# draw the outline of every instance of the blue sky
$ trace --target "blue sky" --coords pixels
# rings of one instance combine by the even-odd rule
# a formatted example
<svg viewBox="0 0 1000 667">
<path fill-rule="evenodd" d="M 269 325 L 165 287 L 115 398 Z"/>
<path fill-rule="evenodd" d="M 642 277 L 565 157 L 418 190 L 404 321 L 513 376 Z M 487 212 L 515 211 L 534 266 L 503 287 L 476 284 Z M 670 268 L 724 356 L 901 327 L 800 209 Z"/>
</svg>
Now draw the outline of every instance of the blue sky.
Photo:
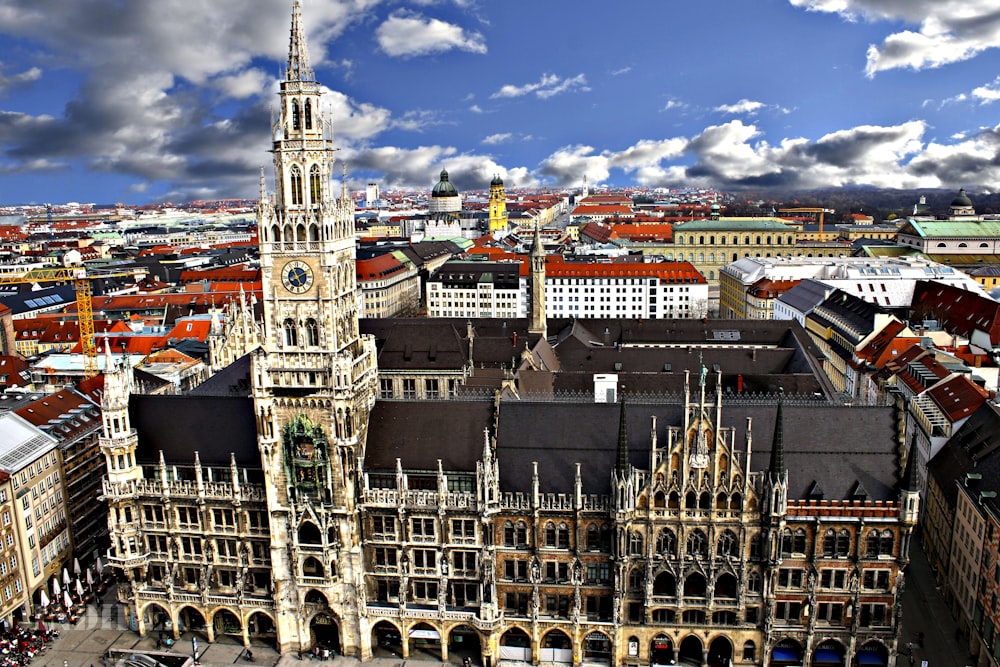
<svg viewBox="0 0 1000 667">
<path fill-rule="evenodd" d="M 353 188 L 375 179 L 385 188 L 431 188 L 444 166 L 460 189 L 485 188 L 495 173 L 513 187 L 567 187 L 587 181 L 614 185 L 805 188 L 859 184 L 887 187 L 1000 188 L 1000 13 L 995 0 L 635 0 L 619 3 L 553 0 L 490 2 L 483 0 L 302 0 L 309 49 Z M 291 0 L 0 0 L 0 204 L 76 201 L 144 203 L 154 201 L 256 195 L 260 165 L 271 177 L 268 124 L 288 46 Z"/>
</svg>

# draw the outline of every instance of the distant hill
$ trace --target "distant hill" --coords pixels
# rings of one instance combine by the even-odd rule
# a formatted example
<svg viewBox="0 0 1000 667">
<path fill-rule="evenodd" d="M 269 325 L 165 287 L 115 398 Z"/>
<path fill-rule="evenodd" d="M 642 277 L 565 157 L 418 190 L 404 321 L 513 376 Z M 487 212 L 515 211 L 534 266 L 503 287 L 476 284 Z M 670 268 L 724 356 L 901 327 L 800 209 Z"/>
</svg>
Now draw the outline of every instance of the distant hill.
<svg viewBox="0 0 1000 667">
<path fill-rule="evenodd" d="M 766 216 L 771 214 L 772 208 L 793 207 L 820 207 L 834 209 L 836 213 L 835 221 L 851 213 L 862 213 L 873 216 L 877 222 L 887 220 L 893 213 L 897 217 L 905 217 L 912 214 L 914 206 L 923 195 L 932 212 L 945 212 L 959 189 L 933 189 L 905 190 L 864 187 L 832 188 L 785 193 L 772 190 L 764 191 L 742 191 L 732 194 L 732 201 L 726 204 L 725 216 L 746 215 Z M 1000 192 L 982 192 L 967 188 L 967 193 L 979 214 L 1000 213 Z"/>
</svg>

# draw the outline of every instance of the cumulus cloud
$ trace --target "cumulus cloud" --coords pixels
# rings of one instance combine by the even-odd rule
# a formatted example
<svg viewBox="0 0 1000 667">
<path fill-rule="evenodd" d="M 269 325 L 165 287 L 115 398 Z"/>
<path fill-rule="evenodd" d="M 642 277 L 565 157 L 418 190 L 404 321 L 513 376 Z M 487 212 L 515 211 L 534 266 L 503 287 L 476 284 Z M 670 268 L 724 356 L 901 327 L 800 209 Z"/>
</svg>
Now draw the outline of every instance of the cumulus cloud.
<svg viewBox="0 0 1000 667">
<path fill-rule="evenodd" d="M 237 73 L 220 75 L 214 79 L 215 86 L 226 96 L 237 99 L 247 98 L 258 94 L 267 89 L 270 78 L 263 70 L 252 68 Z"/>
<path fill-rule="evenodd" d="M 973 97 L 977 99 L 983 104 L 988 104 L 1000 100 L 1000 76 L 991 83 L 976 87 L 971 93 Z"/>
<path fill-rule="evenodd" d="M 908 24 L 915 27 L 887 35 L 880 45 L 871 45 L 867 52 L 866 74 L 873 78 L 878 72 L 901 68 L 923 69 L 936 67 L 973 58 L 986 50 L 1000 45 L 1000 12 L 994 0 L 788 0 L 792 5 L 811 11 L 835 13 L 853 21 L 861 20 Z"/>
<path fill-rule="evenodd" d="M 17 74 L 7 75 L 4 74 L 4 66 L 0 62 L 0 95 L 14 88 L 37 81 L 42 77 L 42 70 L 38 67 L 32 67 Z"/>
<path fill-rule="evenodd" d="M 480 33 L 465 30 L 459 26 L 437 19 L 427 17 L 403 10 L 394 13 L 376 29 L 376 39 L 382 51 L 391 56 L 408 57 L 447 52 L 454 49 L 485 55 L 487 49 L 484 36 Z"/>
<path fill-rule="evenodd" d="M 0 32 L 39 43 L 48 63 L 77 72 L 82 78 L 73 98 L 67 101 L 59 117 L 0 114 L 0 157 L 6 169 L 48 169 L 73 162 L 93 171 L 112 172 L 132 177 L 140 190 L 155 182 L 166 183 L 174 192 L 228 194 L 255 191 L 256 167 L 270 161 L 264 150 L 268 143 L 268 107 L 254 91 L 266 90 L 267 77 L 254 64 L 260 58 L 283 62 L 287 54 L 290 13 L 287 3 L 256 3 L 250 12 L 243 0 L 216 0 L 210 3 L 191 3 L 184 0 L 126 3 L 115 0 L 69 3 L 58 0 L 9 0 L 0 13 Z M 350 25 L 363 19 L 378 0 L 346 0 L 336 3 L 312 3 L 306 8 L 309 51 L 314 64 L 325 60 L 325 44 Z M 242 101 L 236 112 L 222 121 L 214 106 L 228 98 Z M 350 116 L 337 126 L 342 134 L 362 122 Z M 365 119 L 362 124 L 378 126 L 379 114 L 374 121 Z M 23 78 L 38 76 L 29 69 Z"/>
<path fill-rule="evenodd" d="M 700 185 L 728 189 L 774 187 L 805 188 L 869 185 L 891 188 L 929 188 L 952 187 L 957 183 L 992 185 L 1000 183 L 1000 126 L 982 129 L 974 136 L 956 136 L 950 144 L 925 140 L 927 125 L 919 120 L 892 126 L 865 125 L 830 133 L 815 140 L 785 137 L 772 145 L 756 126 L 735 120 L 709 127 L 695 136 L 641 141 L 622 150 L 596 152 L 592 146 L 576 145 L 560 148 L 543 161 L 536 172 L 554 185 L 566 187 L 578 182 L 584 172 L 595 184 L 609 179 L 612 168 L 624 171 L 639 185 L 654 186 Z"/>
<path fill-rule="evenodd" d="M 498 133 L 489 135 L 482 140 L 482 144 L 492 145 L 496 145 L 509 142 L 513 137 L 512 133 L 509 132 L 505 133 Z"/>
<path fill-rule="evenodd" d="M 564 79 L 554 74 L 543 74 L 538 82 L 521 85 L 507 84 L 491 95 L 491 99 L 502 98 L 513 98 L 533 94 L 538 98 L 545 99 L 567 92 L 586 92 L 590 90 L 585 75 L 582 73 L 572 77 Z"/>
<path fill-rule="evenodd" d="M 754 101 L 744 98 L 733 104 L 725 105 L 720 105 L 713 110 L 720 113 L 734 115 L 745 114 L 752 115 L 765 106 L 763 102 Z"/>
</svg>

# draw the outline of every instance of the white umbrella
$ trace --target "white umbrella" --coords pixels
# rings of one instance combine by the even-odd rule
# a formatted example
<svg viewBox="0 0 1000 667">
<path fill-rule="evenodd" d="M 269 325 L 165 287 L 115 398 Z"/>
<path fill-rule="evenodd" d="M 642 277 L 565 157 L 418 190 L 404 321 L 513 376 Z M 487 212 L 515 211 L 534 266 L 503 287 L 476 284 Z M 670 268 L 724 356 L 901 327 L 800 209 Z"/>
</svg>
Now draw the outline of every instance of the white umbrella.
<svg viewBox="0 0 1000 667">
<path fill-rule="evenodd" d="M 61 595 L 62 590 L 59 583 L 58 579 L 54 577 L 52 580 L 52 589 L 53 597 L 57 597 Z"/>
<path fill-rule="evenodd" d="M 63 568 L 62 576 L 62 580 L 64 584 L 68 586 L 70 583 L 71 579 L 67 568 Z"/>
<path fill-rule="evenodd" d="M 39 592 L 40 607 L 46 607 L 51 603 L 43 587 Z"/>
<path fill-rule="evenodd" d="M 100 557 L 97 557 L 95 564 L 95 565 L 98 575 L 102 575 L 103 573 L 103 567 L 104 567 Z"/>
<path fill-rule="evenodd" d="M 91 569 L 88 568 L 86 571 L 85 576 L 88 587 L 92 587 L 94 582 L 92 573 Z"/>
<path fill-rule="evenodd" d="M 78 579 L 76 581 L 76 590 L 78 595 L 82 598 L 84 594 L 84 590 L 82 582 Z"/>
<path fill-rule="evenodd" d="M 68 590 L 63 592 L 64 599 L 64 604 L 67 610 L 71 609 L 72 605 L 72 601 Z"/>
<path fill-rule="evenodd" d="M 81 567 L 78 558 L 74 558 L 73 567 L 73 571 L 75 575 L 79 576 L 81 572 Z"/>
</svg>

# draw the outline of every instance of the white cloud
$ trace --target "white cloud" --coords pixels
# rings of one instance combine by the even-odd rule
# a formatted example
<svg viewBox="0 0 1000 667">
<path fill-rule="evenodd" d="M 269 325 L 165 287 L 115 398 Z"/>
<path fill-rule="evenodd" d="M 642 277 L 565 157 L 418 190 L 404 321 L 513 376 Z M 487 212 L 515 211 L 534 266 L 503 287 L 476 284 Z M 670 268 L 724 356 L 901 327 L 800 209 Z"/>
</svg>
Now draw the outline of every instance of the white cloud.
<svg viewBox="0 0 1000 667">
<path fill-rule="evenodd" d="M 0 95 L 12 88 L 37 81 L 42 77 L 42 70 L 38 67 L 32 67 L 19 73 L 7 76 L 3 74 L 4 67 L 0 62 Z"/>
<path fill-rule="evenodd" d="M 880 45 L 871 45 L 867 52 L 866 75 L 873 78 L 878 72 L 901 68 L 922 69 L 936 67 L 973 58 L 986 50 L 1000 45 L 1000 17 L 995 0 L 788 0 L 792 5 L 813 11 L 839 14 L 849 20 L 883 21 L 914 26 L 916 30 L 907 29 L 887 35 Z"/>
<path fill-rule="evenodd" d="M 489 135 L 482 140 L 482 144 L 492 145 L 496 145 L 509 142 L 513 137 L 512 133 L 498 133 Z"/>
<path fill-rule="evenodd" d="M 266 90 L 271 78 L 262 70 L 254 68 L 231 74 L 220 75 L 213 80 L 215 84 L 227 97 L 242 99 L 257 95 Z"/>
<path fill-rule="evenodd" d="M 478 114 L 484 113 L 483 109 L 477 104 L 474 104 L 469 107 L 469 111 Z"/>
<path fill-rule="evenodd" d="M 581 73 L 573 77 L 564 79 L 554 74 L 543 74 L 538 82 L 521 85 L 507 84 L 491 95 L 491 99 L 500 98 L 511 98 L 534 94 L 539 98 L 546 99 L 565 92 L 586 92 L 590 90 L 585 75 Z"/>
<path fill-rule="evenodd" d="M 480 33 L 467 31 L 459 26 L 439 20 L 400 10 L 392 15 L 376 29 L 376 38 L 380 47 L 388 56 L 407 57 L 447 52 L 456 49 L 484 55 L 487 50 L 484 36 Z"/>
<path fill-rule="evenodd" d="M 971 93 L 973 97 L 979 100 L 981 104 L 988 104 L 1000 100 L 1000 76 L 991 83 L 977 87 Z"/>
<path fill-rule="evenodd" d="M 732 115 L 741 115 L 739 114 L 753 115 L 766 106 L 765 104 L 759 101 L 755 101 L 744 98 L 733 104 L 726 104 L 715 107 L 714 111 L 721 113 Z"/>
<path fill-rule="evenodd" d="M 426 110 L 411 110 L 406 112 L 399 118 L 393 120 L 391 124 L 393 128 L 416 132 L 422 132 L 425 128 L 447 124 L 445 120 L 441 119 L 437 111 Z"/>
<path fill-rule="evenodd" d="M 612 71 L 611 70 L 610 75 L 615 77 L 631 72 L 632 68 L 631 66 L 626 66 Z"/>
</svg>

